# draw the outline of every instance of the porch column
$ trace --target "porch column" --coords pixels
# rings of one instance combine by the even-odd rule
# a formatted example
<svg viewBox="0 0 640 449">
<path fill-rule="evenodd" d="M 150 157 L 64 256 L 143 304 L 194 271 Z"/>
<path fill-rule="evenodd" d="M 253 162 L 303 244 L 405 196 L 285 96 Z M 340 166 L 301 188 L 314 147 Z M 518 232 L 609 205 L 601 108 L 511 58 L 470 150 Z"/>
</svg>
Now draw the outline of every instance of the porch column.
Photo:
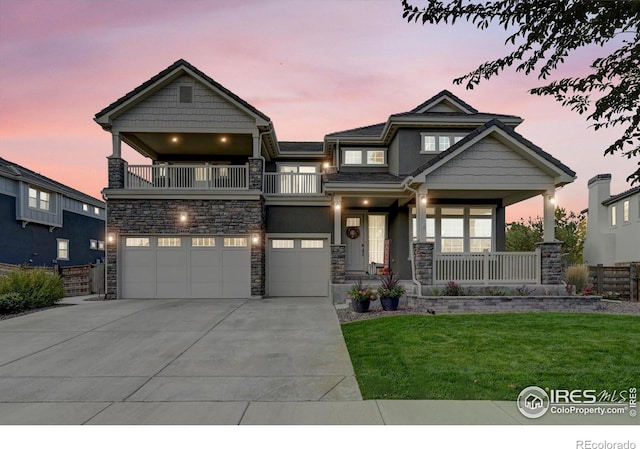
<svg viewBox="0 0 640 449">
<path fill-rule="evenodd" d="M 336 246 L 341 244 L 341 219 L 342 201 L 342 197 L 339 195 L 334 195 L 333 199 L 334 221 L 334 235 L 333 242 Z"/>
<path fill-rule="evenodd" d="M 555 240 L 555 209 L 554 192 L 554 188 L 549 188 L 547 192 L 543 194 L 544 208 L 543 236 L 543 241 L 547 243 L 554 242 Z"/>
<path fill-rule="evenodd" d="M 121 142 L 120 135 L 118 131 L 114 131 L 113 133 L 112 131 L 112 153 L 111 157 L 114 158 L 121 158 Z"/>
<path fill-rule="evenodd" d="M 253 147 L 252 156 L 255 158 L 259 158 L 261 154 L 261 148 L 260 135 L 254 133 L 253 138 Z"/>
<path fill-rule="evenodd" d="M 418 190 L 418 194 L 416 200 L 416 214 L 417 236 L 417 242 L 426 242 L 427 235 L 426 228 L 426 219 L 427 197 L 428 190 L 425 184 L 422 184 Z"/>
</svg>

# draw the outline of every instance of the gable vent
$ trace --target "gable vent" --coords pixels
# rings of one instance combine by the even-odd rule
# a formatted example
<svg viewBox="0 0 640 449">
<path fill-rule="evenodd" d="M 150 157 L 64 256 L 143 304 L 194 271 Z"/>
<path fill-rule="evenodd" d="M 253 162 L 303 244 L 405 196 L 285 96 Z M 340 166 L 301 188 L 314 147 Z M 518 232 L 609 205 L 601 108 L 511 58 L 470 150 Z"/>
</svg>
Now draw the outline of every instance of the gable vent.
<svg viewBox="0 0 640 449">
<path fill-rule="evenodd" d="M 179 86 L 179 103 L 182 104 L 189 104 L 193 103 L 193 86 L 185 85 L 181 85 L 183 86 Z"/>
</svg>

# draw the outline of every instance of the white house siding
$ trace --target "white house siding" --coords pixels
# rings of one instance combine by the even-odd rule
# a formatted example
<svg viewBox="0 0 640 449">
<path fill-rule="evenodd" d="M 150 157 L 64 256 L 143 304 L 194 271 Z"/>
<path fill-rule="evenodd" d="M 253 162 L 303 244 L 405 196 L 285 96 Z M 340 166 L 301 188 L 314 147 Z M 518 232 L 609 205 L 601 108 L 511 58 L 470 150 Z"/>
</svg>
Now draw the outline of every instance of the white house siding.
<svg viewBox="0 0 640 449">
<path fill-rule="evenodd" d="M 513 186 L 522 186 L 523 188 L 542 189 L 546 188 L 553 179 L 543 171 L 514 151 L 495 139 L 491 138 L 485 138 L 428 175 L 427 179 L 429 186 L 455 186 L 461 188 L 477 189 L 483 187 L 506 185 Z"/>
<path fill-rule="evenodd" d="M 615 236 L 615 248 L 614 263 L 621 263 L 640 262 L 640 218 L 638 210 L 640 199 L 640 194 L 628 197 L 616 202 L 617 223 L 615 227 L 611 228 Z M 629 200 L 629 222 L 623 222 L 623 203 Z M 611 204 L 605 210 L 610 214 Z"/>
<path fill-rule="evenodd" d="M 214 130 L 218 129 L 251 130 L 255 128 L 255 119 L 219 94 L 192 78 L 185 75 L 172 82 L 157 92 L 114 120 L 114 128 L 132 130 L 158 130 L 177 129 Z M 178 104 L 178 98 L 179 85 L 192 84 L 194 88 L 194 101 L 190 104 Z"/>
</svg>

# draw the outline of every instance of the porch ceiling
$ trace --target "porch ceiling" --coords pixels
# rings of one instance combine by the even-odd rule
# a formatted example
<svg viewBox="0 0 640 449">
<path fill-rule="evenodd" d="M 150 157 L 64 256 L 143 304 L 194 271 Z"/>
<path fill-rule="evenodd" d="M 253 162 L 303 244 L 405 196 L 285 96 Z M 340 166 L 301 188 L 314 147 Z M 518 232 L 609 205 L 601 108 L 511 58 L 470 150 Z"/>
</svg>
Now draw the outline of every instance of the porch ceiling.
<svg viewBox="0 0 640 449">
<path fill-rule="evenodd" d="M 504 207 L 545 193 L 545 189 L 537 190 L 451 190 L 429 189 L 427 195 L 428 199 L 432 199 L 445 200 L 449 199 L 462 200 L 466 199 L 473 200 L 501 200 Z"/>
<path fill-rule="evenodd" d="M 165 160 L 173 158 L 180 158 L 207 157 L 224 155 L 237 156 L 251 156 L 253 152 L 252 134 L 213 133 L 156 132 L 155 132 L 126 132 L 121 134 L 122 140 L 142 154 L 155 160 Z"/>
<path fill-rule="evenodd" d="M 356 196 L 342 196 L 341 203 L 342 201 L 342 209 L 351 209 L 362 208 L 366 209 L 385 208 L 391 207 L 397 200 L 402 204 L 406 203 L 410 197 L 386 196 L 371 196 L 363 192 L 363 193 Z"/>
</svg>

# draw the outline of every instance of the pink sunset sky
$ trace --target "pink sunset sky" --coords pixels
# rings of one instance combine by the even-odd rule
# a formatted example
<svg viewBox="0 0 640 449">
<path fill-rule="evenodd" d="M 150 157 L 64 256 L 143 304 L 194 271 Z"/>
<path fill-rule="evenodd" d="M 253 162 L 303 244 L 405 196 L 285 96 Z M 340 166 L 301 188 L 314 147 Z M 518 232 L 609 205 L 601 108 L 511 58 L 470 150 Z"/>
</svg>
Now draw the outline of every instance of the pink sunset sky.
<svg viewBox="0 0 640 449">
<path fill-rule="evenodd" d="M 93 121 L 94 114 L 182 57 L 270 117 L 280 140 L 321 141 L 327 133 L 385 121 L 390 114 L 408 111 L 441 90 L 448 89 L 481 111 L 517 115 L 525 120 L 516 130 L 577 172 L 578 180 L 556 192 L 557 204 L 577 212 L 587 206 L 587 180 L 598 173 L 612 173 L 612 194 L 631 188 L 625 179 L 634 169 L 632 162 L 619 156 L 603 156 L 603 151 L 617 134 L 615 130 L 593 132 L 583 117 L 563 108 L 551 98 L 531 96 L 526 90 L 542 83 L 535 78 L 509 71 L 469 92 L 451 81 L 477 67 L 480 63 L 506 54 L 511 48 L 504 45 L 506 32 L 498 27 L 483 32 L 462 21 L 453 26 L 430 27 L 404 21 L 400 0 L 117 0 L 101 1 L 59 0 L 0 0 L 0 153 L 2 157 L 98 198 L 107 181 L 107 157 L 111 152 L 111 137 Z M 591 60 L 603 50 L 593 48 L 575 53 L 556 76 L 568 76 L 585 73 Z M 536 198 L 507 208 L 507 221 L 542 215 L 542 198 Z M 134 162 L 132 149 L 123 156 Z"/>
</svg>

